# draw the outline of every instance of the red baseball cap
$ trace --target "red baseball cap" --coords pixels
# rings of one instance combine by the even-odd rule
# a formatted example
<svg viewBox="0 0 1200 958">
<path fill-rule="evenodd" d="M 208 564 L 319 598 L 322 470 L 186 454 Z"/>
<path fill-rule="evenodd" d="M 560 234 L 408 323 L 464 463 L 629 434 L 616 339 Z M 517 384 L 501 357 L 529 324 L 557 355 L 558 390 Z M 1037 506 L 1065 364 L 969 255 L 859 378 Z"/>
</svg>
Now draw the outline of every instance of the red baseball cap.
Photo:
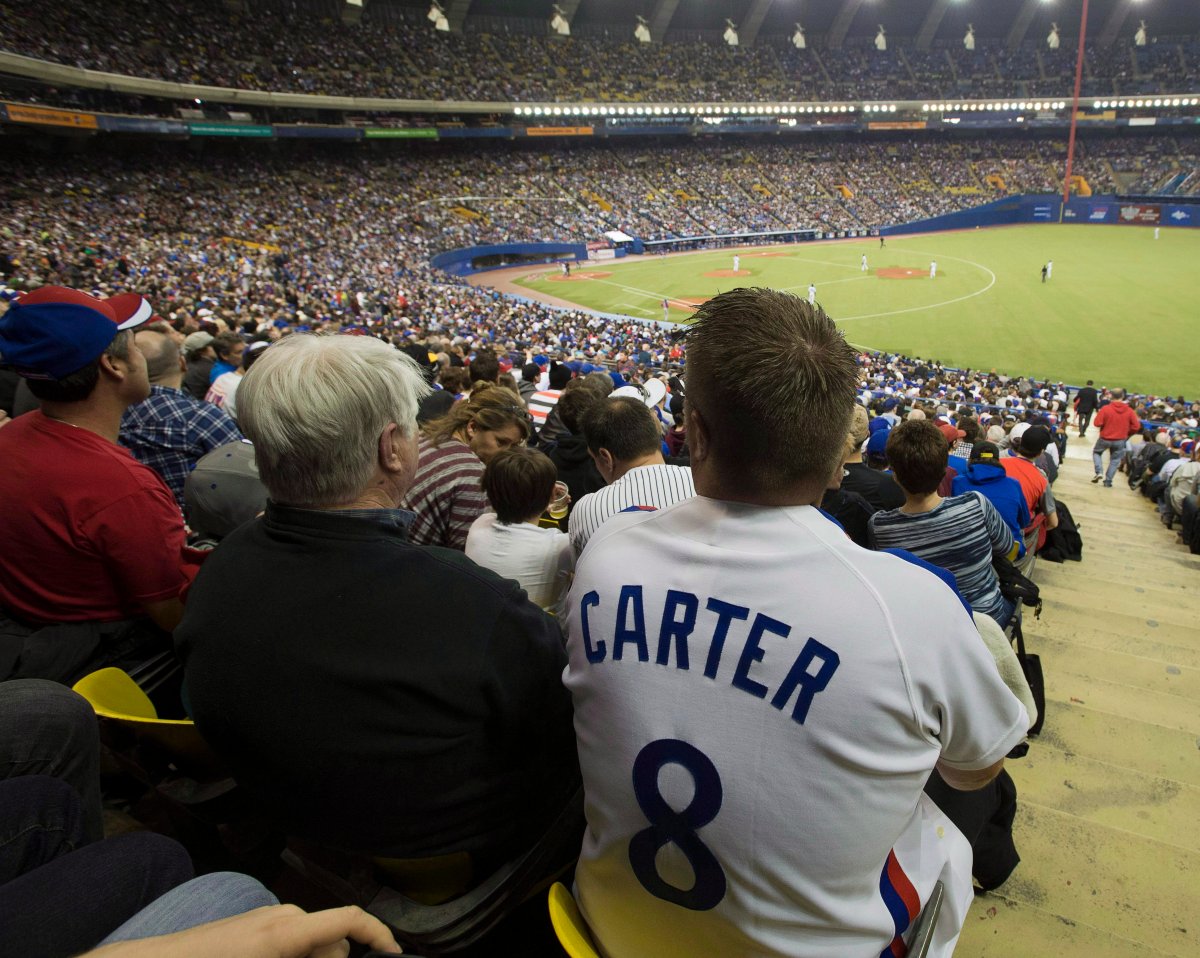
<svg viewBox="0 0 1200 958">
<path fill-rule="evenodd" d="M 138 293 L 122 293 L 104 300 L 73 289 L 55 286 L 44 286 L 19 297 L 0 320 L 0 363 L 14 369 L 25 378 L 61 380 L 99 358 L 122 330 L 133 329 L 148 322 L 154 313 L 150 303 Z"/>
</svg>

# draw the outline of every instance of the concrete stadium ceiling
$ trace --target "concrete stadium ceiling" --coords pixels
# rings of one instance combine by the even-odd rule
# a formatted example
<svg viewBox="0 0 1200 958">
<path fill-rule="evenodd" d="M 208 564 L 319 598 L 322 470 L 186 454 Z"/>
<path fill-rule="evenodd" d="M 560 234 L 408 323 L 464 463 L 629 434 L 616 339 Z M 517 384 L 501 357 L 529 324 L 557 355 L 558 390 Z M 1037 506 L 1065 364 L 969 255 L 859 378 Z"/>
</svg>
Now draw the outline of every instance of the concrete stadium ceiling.
<svg viewBox="0 0 1200 958">
<path fill-rule="evenodd" d="M 721 32 L 727 17 L 744 29 L 756 6 L 766 5 L 757 37 L 790 35 L 799 20 L 813 41 L 828 34 L 844 5 L 854 0 L 629 0 L 581 0 L 570 19 L 575 24 L 631 30 L 636 14 L 653 21 L 656 11 L 673 5 L 668 30 L 695 33 Z M 946 7 L 933 35 L 936 40 L 960 41 L 970 21 L 979 39 L 1006 39 L 1026 0 L 866 0 L 862 1 L 849 26 L 848 39 L 874 37 L 878 25 L 882 23 L 890 37 L 916 38 L 932 7 Z M 1132 38 L 1138 19 L 1147 19 L 1150 36 L 1200 35 L 1200 2 L 1196 0 L 1090 0 L 1089 35 L 1098 38 L 1111 23 L 1116 36 Z M 1038 0 L 1026 36 L 1044 36 L 1053 20 L 1058 22 L 1063 39 L 1077 35 L 1082 0 Z M 550 20 L 552 0 L 470 0 L 468 16 L 535 18 Z M 428 0 L 379 0 L 407 6 L 428 8 Z"/>
</svg>

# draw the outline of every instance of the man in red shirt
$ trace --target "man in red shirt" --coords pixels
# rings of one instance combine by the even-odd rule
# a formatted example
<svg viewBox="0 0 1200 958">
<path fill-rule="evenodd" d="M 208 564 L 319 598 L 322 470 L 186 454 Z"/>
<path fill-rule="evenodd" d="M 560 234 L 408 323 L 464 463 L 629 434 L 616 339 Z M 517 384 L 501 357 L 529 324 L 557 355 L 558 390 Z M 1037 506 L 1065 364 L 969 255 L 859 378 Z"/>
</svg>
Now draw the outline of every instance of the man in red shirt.
<svg viewBox="0 0 1200 958">
<path fill-rule="evenodd" d="M 1044 543 L 1046 533 L 1058 526 L 1057 508 L 1047 477 L 1035 462 L 1053 440 L 1048 427 L 1034 424 L 1021 434 L 1017 447 L 999 461 L 1007 475 L 1019 483 L 1033 521 L 1024 531 L 1026 552 L 1025 557 L 1016 565 L 1025 575 L 1031 569 L 1036 552 Z"/>
<path fill-rule="evenodd" d="M 1101 433 L 1093 448 L 1093 460 L 1095 472 L 1092 483 L 1101 481 L 1103 468 L 1103 454 L 1106 449 L 1110 456 L 1107 470 L 1103 475 L 1104 487 L 1111 487 L 1113 478 L 1126 451 L 1128 438 L 1141 431 L 1141 423 L 1137 415 L 1125 401 L 1124 389 L 1113 389 L 1111 402 L 1101 408 L 1094 421 Z"/>
<path fill-rule="evenodd" d="M 138 294 L 122 294 L 104 301 L 64 287 L 44 287 L 22 296 L 0 320 L 0 358 L 27 379 L 42 408 L 17 418 L 0 431 L 0 617 L 0 678 L 40 677 L 69 682 L 95 668 L 121 660 L 135 661 L 139 650 L 165 641 L 182 616 L 181 593 L 194 575 L 202 554 L 187 549 L 180 510 L 160 477 L 116 443 L 123 411 L 150 394 L 146 364 L 132 331 L 151 317 L 151 306 Z"/>
</svg>

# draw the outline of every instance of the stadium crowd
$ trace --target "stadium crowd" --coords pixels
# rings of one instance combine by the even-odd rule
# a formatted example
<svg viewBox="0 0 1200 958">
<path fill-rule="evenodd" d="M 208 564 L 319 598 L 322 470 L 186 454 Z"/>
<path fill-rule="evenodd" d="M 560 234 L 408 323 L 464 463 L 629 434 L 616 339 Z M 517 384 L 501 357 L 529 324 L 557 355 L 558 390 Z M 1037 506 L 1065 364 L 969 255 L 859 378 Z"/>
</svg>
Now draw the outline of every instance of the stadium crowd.
<svg viewBox="0 0 1200 958">
<path fill-rule="evenodd" d="M 611 911 L 638 894 L 678 904 L 684 880 L 657 878 L 625 851 L 643 819 L 619 826 L 588 812 L 594 842 L 580 850 L 582 786 L 591 807 L 634 808 L 608 784 L 660 728 L 663 668 L 674 654 L 681 677 L 700 605 L 673 569 L 706 567 L 722 596 L 762 605 L 729 691 L 705 683 L 690 731 L 731 775 L 738 755 L 700 719 L 718 702 L 738 712 L 766 697 L 787 722 L 825 727 L 826 702 L 861 716 L 865 691 L 889 682 L 906 702 L 891 650 L 877 676 L 831 685 L 840 664 L 868 654 L 845 644 L 871 615 L 943 690 L 918 708 L 961 715 L 931 750 L 926 731 L 902 732 L 880 714 L 869 741 L 822 744 L 884 765 L 835 788 L 834 795 L 889 775 L 887 821 L 954 839 L 960 863 L 983 891 L 1001 885 L 1020 862 L 1011 831 L 1018 796 L 1002 760 L 1037 719 L 1036 701 L 1003 631 L 1016 628 L 1035 559 L 1078 559 L 1080 536 L 1053 488 L 1068 429 L 1095 427 L 1111 461 L 1159 492 L 1163 518 L 1196 528 L 1198 403 L 1093 390 L 1094 406 L 1059 383 L 946 367 L 932 360 L 851 351 L 821 312 L 786 294 L 738 290 L 706 303 L 681 345 L 653 328 L 515 303 L 438 277 L 411 246 L 362 262 L 379 240 L 334 200 L 321 245 L 253 249 L 217 241 L 198 224 L 240 225 L 281 241 L 297 232 L 303 208 L 265 224 L 252 177 L 237 199 L 169 175 L 152 198 L 134 196 L 113 169 L 114 189 L 73 181 L 44 208 L 26 195 L 3 265 L 34 290 L 0 306 L 0 352 L 21 378 L 0 420 L 0 499 L 27 504 L 0 517 L 0 635 L 9 650 L 0 707 L 18 739 L 0 735 L 0 755 L 33 741 L 58 758 L 0 780 L 0 814 L 22 816 L 37 836 L 57 814 L 78 822 L 76 835 L 0 874 L 0 942 L 26 942 L 39 926 L 44 955 L 64 955 L 149 935 L 213 935 L 209 947 L 234 956 L 270 892 L 248 877 L 225 872 L 192 881 L 187 852 L 161 835 L 99 841 L 95 719 L 53 683 L 169 653 L 170 633 L 186 675 L 189 712 L 209 744 L 280 832 L 345 853 L 417 858 L 467 853 L 482 875 L 531 845 L 545 851 L 545 869 L 514 881 L 513 896 L 579 858 L 576 884 L 595 934 L 634 955 Z M 853 928 L 870 950 L 904 931 L 877 902 L 878 861 L 895 839 L 894 826 L 862 815 L 854 837 L 873 864 L 860 901 L 843 889 L 820 908 L 831 928 Z M 818 628 L 790 671 L 765 635 L 786 636 L 797 610 L 760 597 L 823 577 L 836 601 L 818 615 L 845 619 L 847 595 L 872 583 L 850 607 L 857 629 Z M 354 912 L 305 914 L 274 911 L 277 935 L 304 921 L 390 950 L 391 932 Z M 76 883 L 85 866 L 115 890 L 67 913 L 36 882 Z M 798 864 L 773 892 L 798 920 L 821 894 Z M 748 927 L 732 902 L 703 933 L 677 921 L 672 935 L 742 936 Z M 942 934 L 956 935 L 972 892 L 961 880 L 947 888 Z M 892 849 L 925 896 L 941 865 Z M 798 953 L 793 921 L 757 933 L 781 953 Z M 724 634 L 754 609 L 711 597 Z M 903 742 L 924 756 L 912 774 L 887 765 Z M 762 778 L 747 807 L 787 814 Z M 657 673 L 650 667 L 645 621 L 662 619 Z M 73 194 L 105 231 L 85 237 Z M 614 848 L 630 881 L 602 879 Z M 314 780 L 313 767 L 338 767 L 332 790 Z M 441 615 L 429 595 L 453 596 L 458 615 Z M 628 740 L 612 741 L 611 714 L 631 725 Z M 737 836 L 708 833 L 728 861 Z M 40 518 L 64 508 L 70 536 Z M 106 301 L 50 284 L 67 283 L 112 294 Z M 1146 428 L 1148 441 L 1126 458 L 1126 438 Z M 795 758 L 810 771 L 826 761 L 801 748 Z M 634 674 L 613 685 L 623 648 Z M 137 222 L 143 244 L 120 232 L 120 222 Z M 370 203 L 382 225 L 402 212 Z M 698 529 L 719 547 L 686 546 Z M 249 580 L 262 598 L 234 602 Z M 780 494 L 800 474 L 806 491 Z M 750 320 L 765 342 L 745 342 Z M 23 388 L 38 408 L 16 408 Z"/>
<path fill-rule="evenodd" d="M 1060 51 L 1046 51 L 1039 40 L 1009 52 L 1000 41 L 981 38 L 972 52 L 955 43 L 923 53 L 894 42 L 884 51 L 876 50 L 870 38 L 855 37 L 836 50 L 816 43 L 797 51 L 786 36 L 764 37 L 752 47 L 729 48 L 718 39 L 669 34 L 667 42 L 646 45 L 600 33 L 588 36 L 548 37 L 545 21 L 506 20 L 494 27 L 468 18 L 464 34 L 435 32 L 417 7 L 383 2 L 369 3 L 359 24 L 344 23 L 339 4 L 323 0 L 256 2 L 252 10 L 236 11 L 218 1 L 173 0 L 148 6 L 135 0 L 118 0 L 100 5 L 69 1 L 46 10 L 32 0 L 6 0 L 0 6 L 7 27 L 0 46 L 14 53 L 106 72 L 232 88 L 324 94 L 501 102 L 591 100 L 610 102 L 683 99 L 691 101 L 751 100 L 926 99 L 973 96 L 1064 97 L 1072 88 L 1074 57 L 1067 42 Z M 1110 47 L 1087 46 L 1084 96 L 1179 93 L 1179 80 L 1200 73 L 1200 42 L 1172 40 L 1137 49 L 1125 38 Z"/>
</svg>

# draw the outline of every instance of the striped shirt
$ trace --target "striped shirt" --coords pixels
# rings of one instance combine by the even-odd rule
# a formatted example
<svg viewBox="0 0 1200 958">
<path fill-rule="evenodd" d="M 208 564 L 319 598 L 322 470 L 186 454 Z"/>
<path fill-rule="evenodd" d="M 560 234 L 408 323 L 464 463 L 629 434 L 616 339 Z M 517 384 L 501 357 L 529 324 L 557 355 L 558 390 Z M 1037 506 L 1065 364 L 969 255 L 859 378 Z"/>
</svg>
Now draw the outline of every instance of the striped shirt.
<svg viewBox="0 0 1200 958">
<path fill-rule="evenodd" d="M 527 408 L 535 426 L 539 428 L 545 424 L 547 417 L 561 396 L 561 390 L 539 390 L 530 395 L 527 401 Z"/>
<path fill-rule="evenodd" d="M 619 479 L 602 489 L 584 496 L 572 507 L 569 522 L 569 536 L 577 554 L 582 552 L 589 539 L 609 517 L 622 512 L 641 511 L 655 511 L 694 497 L 696 493 L 690 468 L 663 464 L 634 467 Z"/>
<path fill-rule="evenodd" d="M 419 455 L 416 475 L 402 505 L 416 516 L 408 530 L 408 540 L 419 545 L 433 545 L 464 550 L 469 529 L 476 518 L 490 509 L 487 498 L 481 487 L 484 466 L 468 445 L 453 439 L 437 446 L 424 436 L 419 442 Z"/>
<path fill-rule="evenodd" d="M 921 558 L 954 574 L 959 590 L 975 611 L 989 615 L 998 620 L 1006 606 L 992 562 L 993 555 L 1006 555 L 1014 549 L 1016 542 L 1012 532 L 993 505 L 979 493 L 974 491 L 944 499 L 935 509 L 925 513 L 908 514 L 896 509 L 874 514 L 870 519 L 871 544 L 877 549 L 900 548 L 911 552 Z"/>
</svg>

